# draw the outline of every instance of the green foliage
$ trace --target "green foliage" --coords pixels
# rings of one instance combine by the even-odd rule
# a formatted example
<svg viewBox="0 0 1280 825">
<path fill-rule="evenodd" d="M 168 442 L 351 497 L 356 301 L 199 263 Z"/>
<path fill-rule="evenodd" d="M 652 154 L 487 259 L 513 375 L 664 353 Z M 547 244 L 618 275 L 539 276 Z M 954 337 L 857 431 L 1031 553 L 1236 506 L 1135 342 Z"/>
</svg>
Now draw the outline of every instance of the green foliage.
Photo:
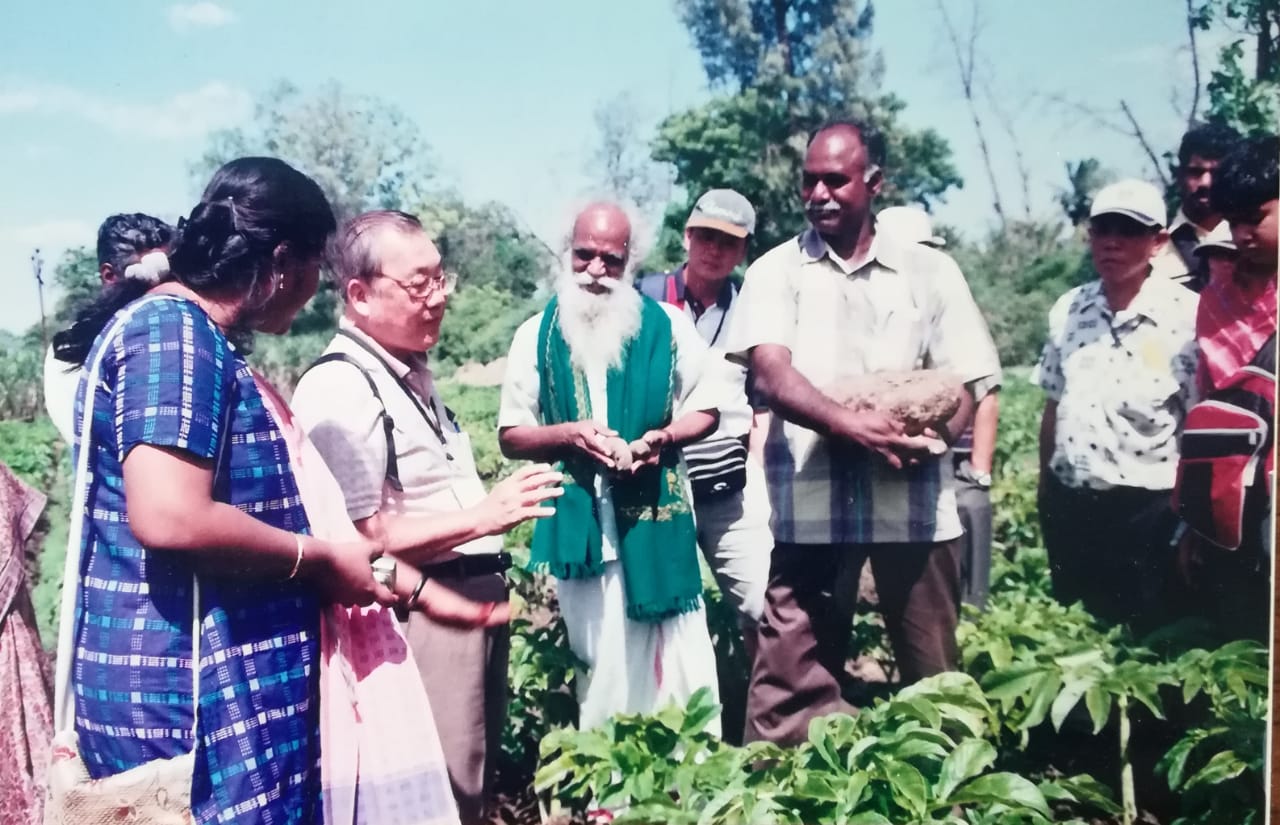
<svg viewBox="0 0 1280 825">
<path fill-rule="evenodd" d="M 267 155 L 281 158 L 313 178 L 323 190 L 341 220 L 371 208 L 396 208 L 419 201 L 422 188 L 430 178 L 429 150 L 416 125 L 398 109 L 377 98 L 349 92 L 333 81 L 307 95 L 291 83 L 282 80 L 270 88 L 256 103 L 251 125 L 218 131 L 211 135 L 204 155 L 190 169 L 197 186 L 202 189 L 215 170 L 228 160 L 249 155 Z"/>
<path fill-rule="evenodd" d="M 1206 87 L 1209 99 L 1208 119 L 1228 123 L 1246 134 L 1275 133 L 1277 121 L 1277 99 L 1280 94 L 1280 6 L 1273 0 L 1204 0 L 1190 10 L 1190 23 L 1200 31 L 1213 31 L 1216 26 L 1236 36 L 1221 47 Z M 1246 40 L 1253 40 L 1254 64 L 1251 71 L 1243 65 Z"/>
<path fill-rule="evenodd" d="M 537 299 L 522 299 L 515 294 L 490 284 L 483 284 L 460 289 L 451 299 L 442 324 L 440 340 L 431 352 L 432 360 L 446 371 L 469 361 L 487 363 L 506 356 L 516 329 L 541 308 Z"/>
<path fill-rule="evenodd" d="M 1047 315 L 1054 302 L 1069 289 L 1095 277 L 1081 238 L 1074 235 L 1063 238 L 1063 226 L 1054 223 L 1010 222 L 1005 228 L 995 230 L 981 243 L 974 245 L 965 244 L 953 249 L 952 253 L 967 279 L 975 300 L 983 312 L 1004 365 L 1029 365 L 1037 360 L 1047 335 Z"/>
<path fill-rule="evenodd" d="M 29 420 L 43 414 L 43 353 L 37 345 L 16 341 L 8 347 L 0 348 L 0 419 L 20 419 Z"/>
<path fill-rule="evenodd" d="M 96 252 L 88 246 L 81 246 L 67 250 L 55 268 L 52 281 L 57 288 L 56 308 L 51 319 L 53 331 L 57 331 L 69 325 L 78 311 L 97 297 L 101 289 Z"/>
<path fill-rule="evenodd" d="M 1005 557 L 1013 558 L 1042 545 L 1036 496 L 1038 480 L 1038 432 L 1044 401 L 1042 391 L 1024 376 L 1024 370 L 1007 370 L 1000 394 L 1000 417 L 994 461 L 994 483 L 991 491 L 993 512 L 993 542 L 997 565 Z"/>
<path fill-rule="evenodd" d="M 446 192 L 433 194 L 407 209 L 419 217 L 428 233 L 440 248 L 446 267 L 457 271 L 464 290 L 476 287 L 488 287 L 518 300 L 530 298 L 544 282 L 555 261 L 555 255 L 533 233 L 522 228 L 518 219 L 508 207 L 494 201 L 470 207 L 455 193 Z"/>
<path fill-rule="evenodd" d="M 545 739 L 535 788 L 578 815 L 595 806 L 617 810 L 616 822 L 710 824 L 748 822 L 801 823 L 962 823 L 968 821 L 1045 823 L 1053 817 L 1046 794 L 1060 803 L 1077 805 L 1085 801 L 1072 792 L 1073 780 L 1040 785 L 1013 773 L 991 771 L 998 753 L 988 738 L 993 729 L 992 709 L 975 682 L 967 675 L 952 673 L 930 677 L 854 716 L 836 714 L 813 721 L 807 741 L 792 750 L 761 742 L 738 748 L 727 745 L 706 730 L 719 711 L 706 688 L 694 694 L 683 711 L 673 705 L 651 716 L 618 715 L 594 731 L 555 731 Z M 1088 782 L 1076 782 L 1076 787 L 1091 788 Z"/>
<path fill-rule="evenodd" d="M 683 258 L 678 242 L 693 200 L 708 188 L 728 186 L 749 197 L 757 211 L 757 227 L 749 257 L 754 257 L 796 233 L 804 225 L 797 188 L 808 132 L 834 118 L 861 117 L 885 135 L 888 157 L 885 186 L 879 201 L 884 205 L 911 202 L 927 205 L 961 182 L 945 140 L 931 129 L 913 133 L 898 122 L 905 102 L 879 92 L 880 59 L 869 43 L 872 25 L 871 5 L 849 0 L 818 2 L 811 0 L 680 0 L 677 7 L 700 52 L 709 81 L 726 92 L 700 107 L 672 115 L 662 123 L 652 146 L 654 160 L 671 163 L 687 198 L 668 207 L 659 244 L 647 263 L 652 268 L 668 268 Z"/>
<path fill-rule="evenodd" d="M 254 348 L 248 359 L 253 367 L 258 371 L 287 399 L 292 395 L 292 391 L 301 375 L 321 354 L 333 336 L 333 330 L 323 332 L 282 336 L 258 335 L 254 340 Z"/>
<path fill-rule="evenodd" d="M 1065 167 L 1069 187 L 1059 190 L 1058 201 L 1065 215 L 1072 226 L 1079 226 L 1087 222 L 1092 201 L 1097 191 L 1110 182 L 1113 176 L 1103 168 L 1100 161 L 1091 157 L 1074 163 L 1066 162 Z"/>
</svg>

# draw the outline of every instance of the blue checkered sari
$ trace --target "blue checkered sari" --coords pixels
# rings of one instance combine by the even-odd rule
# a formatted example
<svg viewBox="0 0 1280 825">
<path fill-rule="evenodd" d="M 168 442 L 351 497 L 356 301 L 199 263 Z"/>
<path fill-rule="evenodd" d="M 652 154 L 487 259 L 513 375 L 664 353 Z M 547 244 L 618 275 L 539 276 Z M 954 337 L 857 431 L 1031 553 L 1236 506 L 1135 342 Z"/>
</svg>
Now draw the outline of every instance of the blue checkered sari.
<svg viewBox="0 0 1280 825">
<path fill-rule="evenodd" d="M 121 465 L 131 449 L 140 444 L 177 449 L 206 460 L 221 459 L 213 496 L 273 526 L 295 532 L 309 531 L 282 437 L 265 408 L 245 362 L 211 320 L 193 303 L 173 296 L 147 300 L 112 340 L 98 380 L 90 434 L 77 433 L 78 448 L 92 449 L 79 589 L 73 684 L 77 733 L 86 767 L 95 779 L 196 748 L 191 807 L 199 823 L 319 823 L 318 601 L 306 584 L 245 579 L 229 568 L 224 576 L 200 575 L 200 703 L 195 743 L 192 739 L 192 567 L 186 554 L 143 547 L 129 529 Z M 81 421 L 86 386 L 82 380 L 76 420 Z"/>
</svg>

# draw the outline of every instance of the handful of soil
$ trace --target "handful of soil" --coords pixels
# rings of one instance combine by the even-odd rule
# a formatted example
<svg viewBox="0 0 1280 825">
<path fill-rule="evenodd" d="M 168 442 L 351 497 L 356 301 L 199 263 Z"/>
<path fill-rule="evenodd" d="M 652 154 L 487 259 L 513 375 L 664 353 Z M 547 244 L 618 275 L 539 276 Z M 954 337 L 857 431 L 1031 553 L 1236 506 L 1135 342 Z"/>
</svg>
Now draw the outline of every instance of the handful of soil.
<svg viewBox="0 0 1280 825">
<path fill-rule="evenodd" d="M 903 423 L 907 435 L 917 435 L 927 428 L 935 428 L 945 423 L 959 410 L 964 383 L 955 375 L 941 370 L 920 370 L 899 372 L 879 372 L 850 377 L 826 388 L 824 392 L 835 401 L 855 411 L 877 411 Z"/>
</svg>

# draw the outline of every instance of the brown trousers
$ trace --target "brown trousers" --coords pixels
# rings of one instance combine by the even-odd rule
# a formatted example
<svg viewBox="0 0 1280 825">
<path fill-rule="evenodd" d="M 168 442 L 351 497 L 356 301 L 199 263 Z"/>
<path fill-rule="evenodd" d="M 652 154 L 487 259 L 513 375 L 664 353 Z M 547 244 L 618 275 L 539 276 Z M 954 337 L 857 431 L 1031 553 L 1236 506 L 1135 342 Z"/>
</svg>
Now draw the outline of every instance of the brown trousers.
<svg viewBox="0 0 1280 825">
<path fill-rule="evenodd" d="M 955 635 L 959 611 L 959 539 L 941 543 L 897 544 L 802 545 L 778 543 L 773 552 L 764 612 L 759 625 L 758 648 L 751 676 L 747 704 L 747 739 L 790 745 L 806 741 L 811 719 L 833 712 L 852 710 L 842 697 L 841 684 L 848 657 L 856 593 L 833 592 L 837 582 L 856 589 L 859 571 L 868 558 L 872 564 L 880 605 L 903 683 L 957 668 L 958 653 Z"/>
<path fill-rule="evenodd" d="M 412 612 L 405 633 L 427 692 L 443 749 L 446 764 L 463 825 L 484 822 L 500 746 L 507 705 L 507 668 L 509 649 L 509 630 L 506 625 L 485 629 L 457 629 L 438 624 L 419 612 Z M 475 601 L 506 601 L 506 583 L 500 574 L 463 578 L 437 579 L 439 583 Z"/>
</svg>

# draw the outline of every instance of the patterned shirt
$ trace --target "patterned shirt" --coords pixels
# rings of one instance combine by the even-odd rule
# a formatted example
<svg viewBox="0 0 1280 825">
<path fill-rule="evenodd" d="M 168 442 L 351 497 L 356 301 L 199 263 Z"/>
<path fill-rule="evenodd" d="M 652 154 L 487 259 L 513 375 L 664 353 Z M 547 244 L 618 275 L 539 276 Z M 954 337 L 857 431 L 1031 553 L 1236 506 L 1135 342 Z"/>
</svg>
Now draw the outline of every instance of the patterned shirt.
<svg viewBox="0 0 1280 825">
<path fill-rule="evenodd" d="M 839 258 L 814 230 L 809 230 L 766 253 L 749 268 L 729 334 L 729 357 L 742 362 L 756 345 L 775 344 L 789 349 L 793 367 L 820 390 L 850 376 L 879 371 L 938 369 L 954 373 L 980 396 L 1001 380 L 998 357 L 984 321 L 955 262 L 944 253 L 916 244 L 903 245 L 878 233 L 866 261 L 850 262 Z M 832 441 L 774 414 L 766 440 L 765 459 L 776 540 L 804 544 L 922 542 L 946 541 L 962 535 L 951 474 L 940 457 L 897 471 L 861 446 Z"/>
<path fill-rule="evenodd" d="M 92 449 L 76 619 L 73 685 L 77 734 L 91 777 L 109 776 L 155 759 L 177 756 L 193 749 L 193 567 L 186 553 L 143 547 L 129 527 L 121 466 L 138 444 L 170 448 L 217 464 L 213 496 L 277 528 L 306 533 L 308 528 L 281 434 L 268 415 L 245 361 L 203 311 L 189 300 L 148 297 L 112 340 L 98 375 L 90 434 L 77 439 L 78 449 Z M 244 578 L 229 570 L 227 576 L 199 575 L 199 707 L 192 803 L 197 822 L 282 824 L 319 822 L 318 603 L 307 584 Z M 75 429 L 80 430 L 86 386 L 82 381 Z"/>
<path fill-rule="evenodd" d="M 1102 489 L 1120 486 L 1164 491 L 1173 487 L 1178 456 L 1178 441 L 1186 412 L 1195 401 L 1196 349 L 1194 331 L 1197 295 L 1168 279 L 1148 276 L 1127 309 L 1112 313 L 1098 280 L 1072 289 L 1058 300 L 1049 313 L 1049 335 L 1034 379 L 1057 404 L 1054 450 L 1049 467 L 1066 486 Z"/>
</svg>

